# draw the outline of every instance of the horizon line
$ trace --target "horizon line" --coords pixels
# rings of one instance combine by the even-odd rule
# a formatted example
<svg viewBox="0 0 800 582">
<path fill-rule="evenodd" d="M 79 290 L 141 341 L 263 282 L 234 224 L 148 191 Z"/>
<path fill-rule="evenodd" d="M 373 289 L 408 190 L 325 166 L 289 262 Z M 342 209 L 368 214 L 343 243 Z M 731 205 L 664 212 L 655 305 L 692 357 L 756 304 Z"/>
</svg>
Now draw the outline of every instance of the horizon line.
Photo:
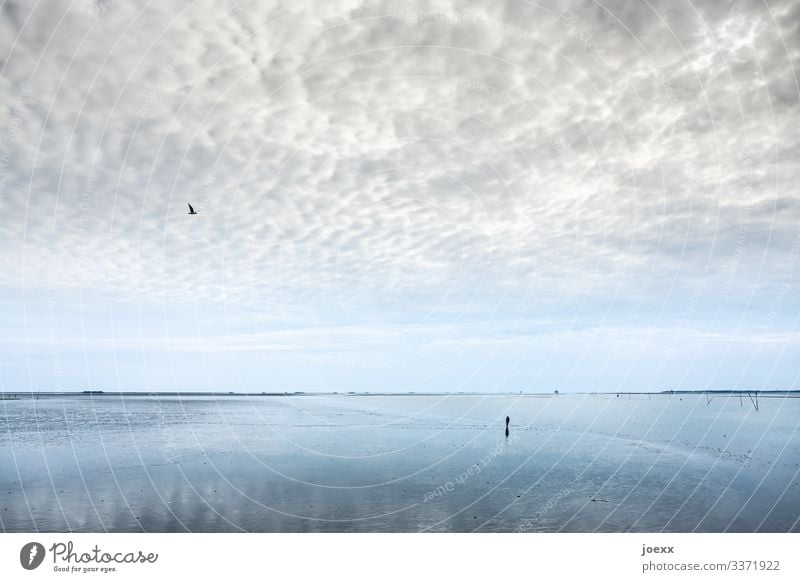
<svg viewBox="0 0 800 582">
<path fill-rule="evenodd" d="M 528 395 L 539 396 L 580 395 L 635 395 L 654 394 L 663 395 L 686 394 L 752 394 L 756 393 L 787 394 L 800 394 L 800 389 L 674 389 L 655 391 L 570 391 L 562 392 L 558 390 L 545 392 L 539 391 L 534 392 L 522 391 L 508 392 L 446 391 L 442 392 L 420 391 L 319 391 L 227 391 L 205 390 L 122 390 L 117 391 L 97 390 L 64 390 L 60 391 L 20 390 L 14 391 L 0 390 L 0 395 L 76 395 L 80 396 L 163 395 L 203 395 L 226 396 L 303 396 L 326 395 L 355 396 L 440 396 L 444 395 L 501 396 L 523 396 Z"/>
</svg>

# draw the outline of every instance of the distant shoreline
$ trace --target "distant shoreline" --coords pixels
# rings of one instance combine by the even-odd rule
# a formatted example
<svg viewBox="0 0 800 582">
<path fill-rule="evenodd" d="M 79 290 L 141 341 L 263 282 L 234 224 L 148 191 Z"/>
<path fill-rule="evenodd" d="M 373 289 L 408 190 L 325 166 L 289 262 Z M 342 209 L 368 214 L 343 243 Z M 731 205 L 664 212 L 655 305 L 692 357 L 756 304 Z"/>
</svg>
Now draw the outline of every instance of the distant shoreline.
<svg viewBox="0 0 800 582">
<path fill-rule="evenodd" d="M 263 397 L 335 396 L 413 396 L 430 397 L 453 396 L 509 396 L 532 397 L 551 397 L 585 395 L 592 396 L 660 396 L 683 395 L 741 396 L 754 395 L 765 397 L 783 396 L 788 397 L 800 397 L 800 390 L 670 390 L 654 392 L 621 391 L 617 392 L 571 392 L 556 394 L 552 392 L 407 392 L 310 392 L 303 391 L 287 392 L 248 392 L 180 391 L 112 391 L 92 390 L 90 391 L 62 391 L 58 392 L 38 391 L 0 391 L 0 400 L 14 400 L 22 398 L 67 396 L 72 397 L 116 397 L 133 396 L 138 397 L 147 396 L 151 397 L 164 396 Z"/>
</svg>

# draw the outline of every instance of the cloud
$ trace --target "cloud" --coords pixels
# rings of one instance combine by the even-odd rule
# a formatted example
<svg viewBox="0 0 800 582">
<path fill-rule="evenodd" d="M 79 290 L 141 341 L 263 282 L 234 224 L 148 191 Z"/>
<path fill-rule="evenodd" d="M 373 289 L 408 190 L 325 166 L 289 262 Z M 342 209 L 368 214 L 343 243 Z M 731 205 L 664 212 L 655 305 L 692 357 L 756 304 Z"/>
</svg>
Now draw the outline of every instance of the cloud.
<svg viewBox="0 0 800 582">
<path fill-rule="evenodd" d="M 567 1 L 559 4 L 341 1 L 312 5 L 246 1 L 147 4 L 112 2 L 4 2 L 0 39 L 0 141 L 0 285 L 16 297 L 46 294 L 150 307 L 179 304 L 276 310 L 292 320 L 312 312 L 324 324 L 326 309 L 357 325 L 369 323 L 368 313 L 397 322 L 510 317 L 528 302 L 542 315 L 586 308 L 595 315 L 624 309 L 644 289 L 653 310 L 681 316 L 699 292 L 704 305 L 720 299 L 735 318 L 742 305 L 769 311 L 783 284 L 796 285 L 800 215 L 797 193 L 800 132 L 798 3 L 651 3 Z M 189 201 L 200 213 L 186 216 Z"/>
</svg>

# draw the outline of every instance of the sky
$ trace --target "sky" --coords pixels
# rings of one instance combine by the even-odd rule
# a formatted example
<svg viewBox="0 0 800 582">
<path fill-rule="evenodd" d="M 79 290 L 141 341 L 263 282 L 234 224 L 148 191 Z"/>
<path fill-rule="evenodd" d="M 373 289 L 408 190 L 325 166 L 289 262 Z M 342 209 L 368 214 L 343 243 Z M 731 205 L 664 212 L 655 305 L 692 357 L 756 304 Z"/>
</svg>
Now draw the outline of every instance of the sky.
<svg viewBox="0 0 800 582">
<path fill-rule="evenodd" d="M 800 388 L 800 80 L 800 4 L 793 1 L 584 1 L 265 1 L 0 0 L 0 390 L 120 390 L 514 392 Z"/>
</svg>

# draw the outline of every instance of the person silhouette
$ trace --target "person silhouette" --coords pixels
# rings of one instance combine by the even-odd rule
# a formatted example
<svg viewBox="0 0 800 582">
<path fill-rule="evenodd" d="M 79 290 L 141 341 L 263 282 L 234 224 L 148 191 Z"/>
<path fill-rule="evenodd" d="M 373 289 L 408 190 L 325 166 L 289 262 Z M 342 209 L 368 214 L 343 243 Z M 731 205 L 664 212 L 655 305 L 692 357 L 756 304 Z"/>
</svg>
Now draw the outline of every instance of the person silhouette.
<svg viewBox="0 0 800 582">
<path fill-rule="evenodd" d="M 505 420 L 506 425 L 505 432 L 506 437 L 510 436 L 509 435 L 509 428 L 510 418 L 508 415 Z"/>
</svg>

